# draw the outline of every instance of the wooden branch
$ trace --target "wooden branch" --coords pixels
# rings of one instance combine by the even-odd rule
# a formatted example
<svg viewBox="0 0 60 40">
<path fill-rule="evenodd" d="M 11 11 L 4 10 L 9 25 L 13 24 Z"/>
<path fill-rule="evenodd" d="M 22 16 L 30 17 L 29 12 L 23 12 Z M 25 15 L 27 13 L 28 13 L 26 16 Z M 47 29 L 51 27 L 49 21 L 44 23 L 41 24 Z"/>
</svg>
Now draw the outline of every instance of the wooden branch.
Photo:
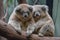
<svg viewBox="0 0 60 40">
<path fill-rule="evenodd" d="M 60 40 L 60 37 L 40 37 L 34 34 L 32 34 L 31 38 L 32 36 L 31 40 Z"/>
<path fill-rule="evenodd" d="M 18 34 L 11 25 L 9 25 L 1 20 L 0 21 L 0 35 L 8 39 L 9 40 L 27 40 L 27 38 L 25 36 L 21 35 Z M 58 38 L 54 37 L 39 37 L 38 35 L 34 34 L 32 34 L 30 40 L 55 40 L 56 38 L 56 40 L 60 39 L 58 36 Z M 23 34 L 24 34 L 24 33 L 23 32 Z"/>
<path fill-rule="evenodd" d="M 4 11 L 3 4 L 3 0 L 0 0 L 0 20 L 4 15 Z"/>
<path fill-rule="evenodd" d="M 7 38 L 7 39 L 12 40 L 26 40 L 26 37 L 22 36 L 18 34 L 17 33 L 14 29 L 14 27 L 13 29 L 11 25 L 9 25 L 1 20 L 0 21 L 0 35 Z"/>
<path fill-rule="evenodd" d="M 7 23 L 4 22 L 2 20 L 0 20 L 0 35 L 10 40 L 27 40 L 26 36 L 23 35 L 19 35 L 14 29 L 12 26 L 7 24 Z M 35 37 L 35 35 L 33 35 L 31 36 L 31 39 L 35 39 L 36 38 L 36 39 L 38 39 L 38 37 Z M 24 34 L 24 33 L 21 33 Z M 35 37 L 35 38 L 34 38 Z"/>
</svg>

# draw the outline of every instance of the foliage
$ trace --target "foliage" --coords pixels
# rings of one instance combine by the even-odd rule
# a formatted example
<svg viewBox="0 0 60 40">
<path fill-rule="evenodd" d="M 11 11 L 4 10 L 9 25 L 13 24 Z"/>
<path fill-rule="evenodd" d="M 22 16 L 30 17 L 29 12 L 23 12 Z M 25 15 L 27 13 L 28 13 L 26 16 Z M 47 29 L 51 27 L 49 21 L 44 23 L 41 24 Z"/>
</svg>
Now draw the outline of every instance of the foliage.
<svg viewBox="0 0 60 40">
<path fill-rule="evenodd" d="M 4 12 L 5 14 L 6 12 L 7 7 L 6 9 L 7 6 L 6 5 L 8 4 L 8 11 L 7 22 L 9 18 L 9 17 L 11 14 L 13 10 L 18 3 L 17 4 L 17 0 L 7 0 L 3 0 Z M 8 3 L 6 2 L 8 1 Z"/>
</svg>

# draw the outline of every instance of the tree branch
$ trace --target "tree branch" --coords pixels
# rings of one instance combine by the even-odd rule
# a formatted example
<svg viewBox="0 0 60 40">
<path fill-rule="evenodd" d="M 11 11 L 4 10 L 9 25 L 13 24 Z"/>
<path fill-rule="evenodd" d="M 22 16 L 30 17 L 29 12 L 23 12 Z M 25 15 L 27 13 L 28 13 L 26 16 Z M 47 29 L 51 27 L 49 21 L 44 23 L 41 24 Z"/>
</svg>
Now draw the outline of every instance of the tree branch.
<svg viewBox="0 0 60 40">
<path fill-rule="evenodd" d="M 14 29 L 14 27 L 13 29 L 11 25 L 9 25 L 1 20 L 0 21 L 0 35 L 7 38 L 9 40 L 27 40 L 25 36 L 19 35 Z M 54 37 L 39 37 L 38 35 L 34 34 L 32 34 L 30 39 L 33 40 L 56 40 L 60 39 L 60 37 L 56 37 L 58 38 Z"/>
<path fill-rule="evenodd" d="M 3 0 L 0 0 L 0 20 L 4 15 L 4 11 L 3 8 L 4 10 L 3 5 Z"/>
<path fill-rule="evenodd" d="M 25 39 L 23 40 L 27 39 L 25 37 L 18 34 L 14 29 L 14 27 L 13 29 L 11 25 L 9 25 L 1 20 L 0 21 L 0 35 L 7 38 L 7 39 L 12 40 L 20 40 L 23 39 L 21 40 Z"/>
</svg>

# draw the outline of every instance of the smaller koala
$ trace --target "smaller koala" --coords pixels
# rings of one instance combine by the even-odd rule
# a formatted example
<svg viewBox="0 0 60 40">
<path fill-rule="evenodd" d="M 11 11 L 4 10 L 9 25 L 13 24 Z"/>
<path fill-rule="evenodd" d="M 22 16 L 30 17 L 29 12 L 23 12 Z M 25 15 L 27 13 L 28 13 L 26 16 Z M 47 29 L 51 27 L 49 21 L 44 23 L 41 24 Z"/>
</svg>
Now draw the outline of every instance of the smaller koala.
<svg viewBox="0 0 60 40">
<path fill-rule="evenodd" d="M 25 4 L 21 4 L 17 6 L 14 10 L 9 19 L 8 24 L 12 25 L 15 30 L 19 32 L 20 32 L 20 35 L 22 31 L 25 31 L 27 35 L 28 36 L 32 34 L 35 28 L 34 24 L 35 26 L 34 22 L 35 24 L 33 17 L 32 18 L 32 13 L 33 7 L 32 9 L 31 5 Z"/>
<path fill-rule="evenodd" d="M 35 33 L 39 35 L 40 36 L 54 36 L 54 32 L 55 28 L 54 30 L 54 24 L 52 19 L 48 13 L 48 6 L 46 5 L 36 5 L 32 6 L 33 8 L 33 17 L 35 21 L 36 25 Z"/>
</svg>

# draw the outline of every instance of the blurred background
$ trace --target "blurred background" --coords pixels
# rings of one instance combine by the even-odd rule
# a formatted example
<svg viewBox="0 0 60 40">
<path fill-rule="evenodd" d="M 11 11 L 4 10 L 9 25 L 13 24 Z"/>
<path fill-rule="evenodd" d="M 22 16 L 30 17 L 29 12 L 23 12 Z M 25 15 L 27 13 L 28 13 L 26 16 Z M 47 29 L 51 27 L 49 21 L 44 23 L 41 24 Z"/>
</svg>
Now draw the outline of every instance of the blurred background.
<svg viewBox="0 0 60 40">
<path fill-rule="evenodd" d="M 27 4 L 30 4 L 30 5 L 36 5 L 36 4 L 40 4 L 40 5 L 48 5 L 49 8 L 49 13 L 53 20 L 55 25 L 55 36 L 60 36 L 60 0 L 26 0 Z M 1 10 L 0 10 L 0 14 L 1 14 L 1 12 L 2 12 L 2 15 L 3 15 L 7 13 L 8 16 L 6 17 L 6 22 L 8 22 L 9 17 L 11 14 L 13 10 L 20 3 L 20 0 L 0 0 L 0 6 L 2 7 L 0 8 Z M 25 0 L 22 0 L 22 1 L 25 1 Z M 3 11 L 3 12 L 2 12 Z M 1 16 L 1 15 L 0 16 Z"/>
</svg>

